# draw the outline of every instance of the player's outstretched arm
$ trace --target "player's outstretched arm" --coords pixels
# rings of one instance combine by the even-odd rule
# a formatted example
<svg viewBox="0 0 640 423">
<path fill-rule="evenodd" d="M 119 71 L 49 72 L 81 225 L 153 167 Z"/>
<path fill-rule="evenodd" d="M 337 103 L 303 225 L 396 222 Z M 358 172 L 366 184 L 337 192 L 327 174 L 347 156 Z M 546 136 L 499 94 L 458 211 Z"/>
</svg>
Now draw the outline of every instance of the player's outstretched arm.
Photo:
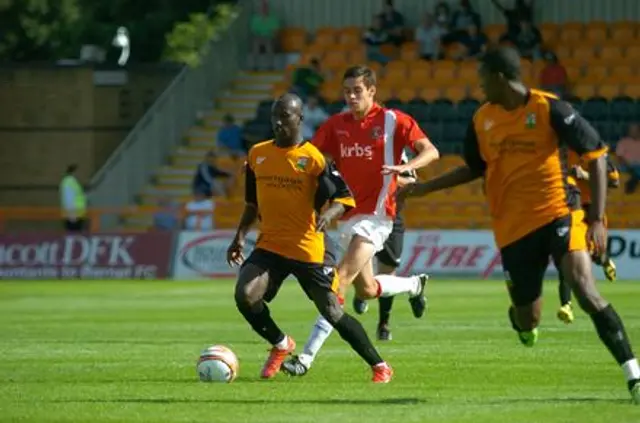
<svg viewBox="0 0 640 423">
<path fill-rule="evenodd" d="M 404 195 L 415 197 L 416 196 L 423 196 L 430 193 L 454 187 L 468 183 L 483 176 L 486 169 L 486 164 L 480 153 L 477 137 L 473 121 L 468 126 L 466 137 L 464 141 L 463 157 L 466 164 L 456 168 L 432 180 L 416 184 Z"/>
<path fill-rule="evenodd" d="M 324 204 L 329 201 L 330 205 L 317 220 L 317 231 L 323 230 L 334 220 L 338 219 L 347 211 L 355 207 L 355 201 L 351 192 L 338 170 L 333 162 L 325 162 L 324 168 L 319 176 L 318 188 L 316 192 L 315 205 L 316 210 L 321 209 Z"/>
</svg>

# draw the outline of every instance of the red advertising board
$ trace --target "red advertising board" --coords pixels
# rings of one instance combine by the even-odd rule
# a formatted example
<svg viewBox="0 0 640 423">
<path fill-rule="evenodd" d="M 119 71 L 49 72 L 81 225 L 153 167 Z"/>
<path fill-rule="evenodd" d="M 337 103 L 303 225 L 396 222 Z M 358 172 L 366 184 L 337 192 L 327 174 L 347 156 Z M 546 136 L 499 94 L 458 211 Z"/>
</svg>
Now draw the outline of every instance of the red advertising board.
<svg viewBox="0 0 640 423">
<path fill-rule="evenodd" d="M 169 276 L 173 236 L 170 232 L 151 232 L 147 233 L 54 234 L 38 234 L 34 233 L 0 234 L 0 279 L 26 279 L 30 280 L 49 279 L 150 279 L 165 278 Z"/>
</svg>

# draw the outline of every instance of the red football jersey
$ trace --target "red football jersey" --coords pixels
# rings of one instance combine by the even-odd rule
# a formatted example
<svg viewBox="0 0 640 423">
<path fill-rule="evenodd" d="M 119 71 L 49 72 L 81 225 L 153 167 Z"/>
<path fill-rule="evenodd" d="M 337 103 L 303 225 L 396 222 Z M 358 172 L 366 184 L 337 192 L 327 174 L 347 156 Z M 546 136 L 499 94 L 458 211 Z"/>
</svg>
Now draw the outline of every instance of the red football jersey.
<svg viewBox="0 0 640 423">
<path fill-rule="evenodd" d="M 396 211 L 396 201 L 397 179 L 396 175 L 382 175 L 382 165 L 400 165 L 404 147 L 408 147 L 414 150 L 414 142 L 427 137 L 412 117 L 400 111 L 384 108 L 376 104 L 363 119 L 358 119 L 350 112 L 341 113 L 333 116 L 320 127 L 313 138 L 313 144 L 322 152 L 332 157 L 338 169 L 349 186 L 355 198 L 356 207 L 344 215 L 342 219 L 347 219 L 353 215 L 362 214 L 384 215 L 394 218 Z"/>
</svg>

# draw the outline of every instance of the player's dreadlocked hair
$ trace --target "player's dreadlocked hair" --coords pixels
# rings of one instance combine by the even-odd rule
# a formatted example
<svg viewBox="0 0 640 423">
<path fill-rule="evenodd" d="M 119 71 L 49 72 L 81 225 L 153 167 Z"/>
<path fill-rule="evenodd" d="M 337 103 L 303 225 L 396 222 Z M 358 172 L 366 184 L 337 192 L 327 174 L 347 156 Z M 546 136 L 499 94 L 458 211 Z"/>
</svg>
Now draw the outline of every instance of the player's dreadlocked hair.
<svg viewBox="0 0 640 423">
<path fill-rule="evenodd" d="M 492 73 L 502 73 L 506 79 L 510 81 L 520 81 L 521 75 L 520 55 L 514 48 L 508 47 L 498 47 L 493 49 L 488 50 L 480 59 L 482 66 L 488 71 Z"/>
</svg>

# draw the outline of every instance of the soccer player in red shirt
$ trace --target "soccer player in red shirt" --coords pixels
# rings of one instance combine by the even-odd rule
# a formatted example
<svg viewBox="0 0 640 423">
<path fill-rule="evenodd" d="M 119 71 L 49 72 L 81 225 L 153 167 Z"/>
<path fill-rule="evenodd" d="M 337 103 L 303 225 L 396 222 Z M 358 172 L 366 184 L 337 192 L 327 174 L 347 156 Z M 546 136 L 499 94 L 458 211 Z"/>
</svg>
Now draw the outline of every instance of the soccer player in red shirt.
<svg viewBox="0 0 640 423">
<path fill-rule="evenodd" d="M 333 116 L 317 131 L 313 141 L 320 151 L 333 159 L 338 169 L 354 194 L 356 206 L 342 217 L 339 226 L 341 240 L 345 253 L 338 270 L 342 296 L 353 282 L 355 286 L 357 298 L 368 299 L 393 296 L 402 293 L 408 294 L 414 316 L 421 317 L 426 310 L 425 286 L 428 278 L 425 274 L 408 277 L 392 275 L 374 275 L 372 260 L 376 253 L 382 250 L 385 242 L 391 233 L 396 212 L 397 175 L 424 167 L 439 158 L 439 152 L 411 117 L 399 111 L 385 108 L 377 104 L 374 99 L 376 92 L 376 76 L 373 70 L 365 66 L 355 66 L 346 70 L 343 76 L 344 99 L 350 110 Z M 302 375 L 306 373 L 320 348 L 333 329 L 324 318 L 318 317 L 303 353 L 283 363 L 282 371 L 294 375 Z M 418 154 L 406 163 L 401 163 L 402 152 L 407 146 Z M 391 368 L 379 369 L 379 379 L 391 380 Z"/>
</svg>

